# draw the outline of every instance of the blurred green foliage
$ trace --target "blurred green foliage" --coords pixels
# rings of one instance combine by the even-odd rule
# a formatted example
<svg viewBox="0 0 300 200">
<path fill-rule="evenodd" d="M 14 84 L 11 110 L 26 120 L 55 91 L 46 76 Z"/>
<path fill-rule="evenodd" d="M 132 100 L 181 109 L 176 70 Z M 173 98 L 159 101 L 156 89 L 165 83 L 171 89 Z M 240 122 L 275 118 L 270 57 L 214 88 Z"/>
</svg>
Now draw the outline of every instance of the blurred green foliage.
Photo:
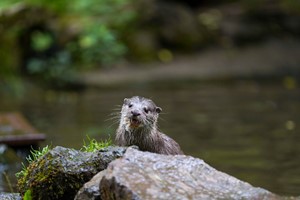
<svg viewBox="0 0 300 200">
<path fill-rule="evenodd" d="M 71 1 L 63 0 L 0 0 L 0 86 L 6 83 L 12 88 L 17 88 L 18 72 L 25 65 L 28 74 L 56 85 L 61 86 L 74 80 L 76 72 L 96 67 L 108 67 L 122 59 L 127 55 L 134 60 L 149 60 L 158 59 L 164 63 L 173 60 L 173 50 L 179 49 L 194 50 L 221 41 L 224 45 L 229 46 L 235 43 L 252 42 L 269 34 L 281 35 L 281 30 L 288 28 L 288 32 L 295 35 L 299 33 L 296 16 L 300 13 L 300 1 L 288 0 L 216 0 L 214 4 L 206 2 L 211 8 L 191 10 L 183 5 L 189 2 L 182 1 L 163 3 L 156 1 L 119 0 L 75 0 Z M 232 3 L 232 10 L 236 12 L 239 19 L 235 20 L 228 19 L 231 23 L 235 23 L 233 30 L 224 37 L 221 24 L 226 24 L 226 11 L 224 16 L 222 9 L 217 6 Z M 242 26 L 250 21 L 252 26 Z M 182 2 L 182 10 L 176 7 Z M 207 5 L 199 2 L 199 7 Z M 295 19 L 290 21 L 289 15 Z M 193 18 L 197 16 L 197 23 Z M 177 19 L 183 19 L 181 23 Z M 264 15 L 265 10 L 269 11 Z M 31 30 L 34 26 L 36 30 Z"/>
<path fill-rule="evenodd" d="M 111 31 L 104 25 L 97 26 L 92 26 L 85 30 L 84 33 L 80 39 L 79 42 L 80 49 L 82 49 L 81 60 L 87 63 L 100 63 L 104 65 L 112 63 L 118 58 L 119 58 L 126 53 L 126 49 L 125 45 L 117 41 L 116 33 Z"/>
<path fill-rule="evenodd" d="M 37 31 L 33 33 L 32 38 L 32 48 L 36 50 L 37 51 L 44 51 L 50 47 L 53 42 L 53 39 L 49 34 L 38 31 Z"/>
<path fill-rule="evenodd" d="M 75 71 L 97 66 L 109 66 L 114 63 L 120 61 L 127 51 L 126 46 L 120 39 L 121 35 L 128 30 L 126 25 L 132 22 L 136 16 L 136 12 L 133 8 L 133 4 L 135 0 L 74 0 L 72 2 L 65 0 L 0 0 L 0 25 L 0 41 L 2 44 L 0 48 L 0 84 L 8 81 L 12 78 L 8 78 L 17 76 L 20 63 L 19 37 L 21 32 L 33 26 L 32 21 L 36 21 L 42 23 L 35 18 L 46 16 L 46 13 L 50 13 L 49 20 L 45 20 L 43 25 L 47 26 L 48 31 L 36 31 L 31 34 L 30 43 L 29 47 L 38 53 L 46 51 L 54 45 L 60 45 L 54 55 L 48 56 L 32 57 L 27 63 L 27 67 L 28 73 L 45 80 L 64 83 L 72 80 Z M 31 8 L 37 8 L 46 12 L 42 13 L 27 12 L 25 17 L 21 14 L 17 14 L 11 15 L 11 13 L 24 12 L 20 7 Z M 54 36 L 49 34 L 48 30 L 53 31 Z"/>
</svg>

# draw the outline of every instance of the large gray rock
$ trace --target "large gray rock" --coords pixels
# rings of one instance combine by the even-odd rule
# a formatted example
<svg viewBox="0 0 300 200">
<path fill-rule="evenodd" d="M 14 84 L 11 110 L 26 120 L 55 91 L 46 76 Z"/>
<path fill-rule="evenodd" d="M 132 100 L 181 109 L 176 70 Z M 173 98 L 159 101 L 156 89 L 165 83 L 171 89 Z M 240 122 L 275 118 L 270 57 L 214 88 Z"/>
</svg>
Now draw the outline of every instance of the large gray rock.
<svg viewBox="0 0 300 200">
<path fill-rule="evenodd" d="M 31 190 L 32 199 L 40 199 L 44 200 L 51 199 L 51 200 L 58 199 L 73 199 L 79 189 L 96 174 L 101 171 L 104 170 L 111 161 L 122 156 L 126 150 L 126 148 L 120 147 L 111 147 L 92 153 L 79 151 L 62 147 L 55 147 L 55 148 L 36 161 L 30 164 L 28 168 L 28 173 L 18 181 L 19 190 L 22 195 L 28 190 Z"/>
<path fill-rule="evenodd" d="M 129 147 L 122 159 L 118 159 L 109 164 L 108 168 L 99 175 L 100 180 L 96 181 L 97 184 L 100 181 L 100 193 L 102 199 L 176 199 L 180 200 L 189 199 L 280 199 L 282 198 L 264 189 L 253 186 L 245 182 L 239 180 L 227 174 L 218 171 L 208 165 L 202 160 L 188 156 L 180 155 L 172 156 L 143 152 L 130 148 Z"/>
</svg>

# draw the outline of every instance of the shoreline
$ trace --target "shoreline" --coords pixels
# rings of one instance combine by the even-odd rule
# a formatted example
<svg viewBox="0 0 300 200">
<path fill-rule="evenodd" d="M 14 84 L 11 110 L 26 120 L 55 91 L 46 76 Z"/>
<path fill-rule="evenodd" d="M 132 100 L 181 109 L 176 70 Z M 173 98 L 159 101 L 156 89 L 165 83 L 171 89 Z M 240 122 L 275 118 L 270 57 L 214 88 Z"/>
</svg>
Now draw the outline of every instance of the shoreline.
<svg viewBox="0 0 300 200">
<path fill-rule="evenodd" d="M 102 69 L 85 72 L 79 76 L 79 82 L 87 86 L 94 86 L 98 87 L 129 83 L 140 83 L 162 81 L 187 80 L 199 80 L 208 81 L 206 80 L 232 79 L 250 77 L 269 77 L 281 75 L 288 76 L 299 75 L 300 69 L 300 58 L 296 52 L 300 52 L 300 41 L 293 39 L 280 40 L 278 39 L 274 39 L 258 44 L 241 48 L 223 49 L 211 49 L 191 55 L 179 56 L 175 57 L 171 62 L 165 63 L 133 64 L 121 65 L 111 69 Z"/>
</svg>

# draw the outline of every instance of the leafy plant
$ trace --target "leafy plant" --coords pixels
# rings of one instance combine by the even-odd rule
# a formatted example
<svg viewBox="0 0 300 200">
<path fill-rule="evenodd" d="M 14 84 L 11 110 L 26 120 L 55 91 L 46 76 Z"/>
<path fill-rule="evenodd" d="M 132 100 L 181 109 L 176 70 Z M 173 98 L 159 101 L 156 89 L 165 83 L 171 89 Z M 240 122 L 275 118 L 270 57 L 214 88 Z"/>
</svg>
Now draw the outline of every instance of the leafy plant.
<svg viewBox="0 0 300 200">
<path fill-rule="evenodd" d="M 114 63 L 115 59 L 121 58 L 125 54 L 126 50 L 126 46 L 118 41 L 116 34 L 103 25 L 99 26 L 92 26 L 87 29 L 84 34 L 80 37 L 79 44 L 82 50 L 81 59 L 86 63 L 98 63 L 104 65 Z"/>
<path fill-rule="evenodd" d="M 5 42 L 0 49 L 0 57 L 3 63 L 1 68 L 6 70 L 0 70 L 0 77 L 4 77 L 16 72 L 19 64 L 18 61 L 23 59 L 16 59 L 14 54 L 9 54 L 8 48 L 13 47 L 19 52 L 18 46 L 20 39 L 20 33 L 28 33 L 33 24 L 41 28 L 30 33 L 29 46 L 30 50 L 25 49 L 26 52 L 34 52 L 28 56 L 26 60 L 26 69 L 28 73 L 39 79 L 59 86 L 74 82 L 77 70 L 81 70 L 90 69 L 90 67 L 101 66 L 107 67 L 123 58 L 127 51 L 126 45 L 120 40 L 128 29 L 128 25 L 136 18 L 136 12 L 133 5 L 136 0 L 75 0 L 71 3 L 66 0 L 55 1 L 41 0 L 4 0 L 0 2 L 0 11 L 18 10 L 20 8 L 26 8 L 26 18 L 22 17 L 22 12 L 13 19 L 0 18 L 0 22 L 5 24 L 4 28 L 0 31 L 0 40 Z M 35 20 L 37 15 L 34 8 L 44 11 L 50 15 L 44 15 L 42 19 Z"/>
<path fill-rule="evenodd" d="M 95 64 L 108 65 L 120 59 L 126 52 L 126 47 L 120 38 L 123 32 L 128 28 L 127 24 L 134 20 L 137 14 L 132 5 L 137 0 L 88 0 L 84 1 L 80 0 L 74 0 L 71 5 L 67 0 L 56 1 L 38 0 L 25 0 L 25 2 L 31 5 L 44 7 L 49 9 L 54 13 L 58 13 L 59 20 L 67 24 L 76 24 L 79 30 L 80 30 L 78 40 L 69 42 L 65 47 L 67 52 L 79 54 L 77 58 L 84 64 Z M 47 37 L 47 35 L 37 34 L 34 40 L 34 47 L 41 48 L 49 44 L 51 38 Z"/>
</svg>

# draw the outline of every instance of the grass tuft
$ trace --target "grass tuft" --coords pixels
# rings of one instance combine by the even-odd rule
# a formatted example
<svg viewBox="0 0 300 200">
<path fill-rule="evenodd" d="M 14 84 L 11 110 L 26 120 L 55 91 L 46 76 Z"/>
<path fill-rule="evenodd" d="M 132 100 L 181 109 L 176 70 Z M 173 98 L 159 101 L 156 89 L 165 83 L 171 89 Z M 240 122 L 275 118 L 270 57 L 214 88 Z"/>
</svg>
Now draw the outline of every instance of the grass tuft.
<svg viewBox="0 0 300 200">
<path fill-rule="evenodd" d="M 112 141 L 110 137 L 106 140 L 102 141 L 99 142 L 94 139 L 89 138 L 89 136 L 87 136 L 88 141 L 87 144 L 85 140 L 82 142 L 84 143 L 82 149 L 81 147 L 81 151 L 88 152 L 94 152 L 102 149 L 111 145 L 112 145 Z"/>
<path fill-rule="evenodd" d="M 33 149 L 30 151 L 31 155 L 29 155 L 26 159 L 28 163 L 28 165 L 44 155 L 51 150 L 51 147 L 47 145 L 48 146 L 46 146 L 41 149 L 40 148 L 37 150 Z M 22 170 L 19 172 L 15 174 L 18 179 L 23 178 L 21 177 L 26 177 L 28 173 L 28 172 L 27 168 L 23 162 L 22 163 Z"/>
</svg>

